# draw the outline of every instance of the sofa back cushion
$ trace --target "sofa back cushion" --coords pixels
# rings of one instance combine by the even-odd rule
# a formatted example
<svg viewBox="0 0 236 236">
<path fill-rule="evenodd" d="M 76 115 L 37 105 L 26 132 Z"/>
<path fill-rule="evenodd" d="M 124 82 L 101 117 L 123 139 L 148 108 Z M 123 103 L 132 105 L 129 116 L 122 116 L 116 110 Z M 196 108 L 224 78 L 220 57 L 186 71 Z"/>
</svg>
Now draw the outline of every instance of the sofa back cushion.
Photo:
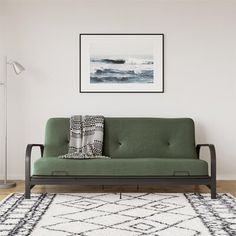
<svg viewBox="0 0 236 236">
<path fill-rule="evenodd" d="M 113 158 L 179 158 L 197 158 L 195 144 L 194 123 L 192 119 L 186 118 L 169 119 L 163 118 L 106 118 L 105 121 L 104 150 L 104 154 Z"/>
<path fill-rule="evenodd" d="M 45 140 L 44 157 L 53 157 L 66 154 L 68 153 L 69 142 L 70 134 L 70 119 L 68 118 L 52 118 L 47 121 L 45 135 Z"/>
<path fill-rule="evenodd" d="M 192 120 L 188 118 L 167 119 L 165 118 L 105 118 L 104 141 L 103 154 L 111 157 L 112 158 L 186 158 L 197 158 L 197 155 L 195 147 L 194 124 Z M 52 118 L 47 121 L 46 131 L 44 157 L 53 157 L 67 153 L 68 149 L 70 130 L 69 118 Z"/>
</svg>

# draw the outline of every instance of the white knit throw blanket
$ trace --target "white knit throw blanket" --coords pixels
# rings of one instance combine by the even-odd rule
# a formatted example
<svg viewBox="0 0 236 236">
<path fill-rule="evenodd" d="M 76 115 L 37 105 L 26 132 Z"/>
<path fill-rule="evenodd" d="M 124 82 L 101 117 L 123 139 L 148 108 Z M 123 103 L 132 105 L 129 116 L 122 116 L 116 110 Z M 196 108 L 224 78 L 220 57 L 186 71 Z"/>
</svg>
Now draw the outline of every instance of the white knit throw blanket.
<svg viewBox="0 0 236 236">
<path fill-rule="evenodd" d="M 88 116 L 90 115 L 83 116 L 79 115 L 75 115 L 70 118 L 70 138 L 68 154 L 63 155 L 58 158 L 71 159 L 91 159 L 106 158 L 110 157 L 102 156 L 103 140 L 104 118 L 103 116 Z"/>
</svg>

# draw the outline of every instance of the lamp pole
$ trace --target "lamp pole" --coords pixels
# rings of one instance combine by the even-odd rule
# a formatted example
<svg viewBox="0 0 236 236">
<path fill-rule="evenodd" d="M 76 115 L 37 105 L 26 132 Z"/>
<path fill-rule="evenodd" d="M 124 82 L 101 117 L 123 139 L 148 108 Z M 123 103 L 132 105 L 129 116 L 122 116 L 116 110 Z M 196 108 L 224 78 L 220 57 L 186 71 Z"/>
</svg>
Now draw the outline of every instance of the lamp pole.
<svg viewBox="0 0 236 236">
<path fill-rule="evenodd" d="M 8 72 L 7 74 L 8 65 L 12 65 L 16 74 L 20 74 L 24 69 L 24 67 L 18 63 L 14 61 L 8 61 L 7 56 L 5 59 L 5 81 L 0 83 L 1 86 L 4 86 L 4 100 L 5 114 L 4 118 L 5 124 L 5 156 L 4 163 L 5 161 L 4 170 L 4 178 L 3 182 L 0 182 L 0 189 L 2 189 L 14 187 L 16 186 L 16 183 L 7 180 L 8 162 L 8 93 L 7 95 L 8 86 L 7 88 Z"/>
</svg>

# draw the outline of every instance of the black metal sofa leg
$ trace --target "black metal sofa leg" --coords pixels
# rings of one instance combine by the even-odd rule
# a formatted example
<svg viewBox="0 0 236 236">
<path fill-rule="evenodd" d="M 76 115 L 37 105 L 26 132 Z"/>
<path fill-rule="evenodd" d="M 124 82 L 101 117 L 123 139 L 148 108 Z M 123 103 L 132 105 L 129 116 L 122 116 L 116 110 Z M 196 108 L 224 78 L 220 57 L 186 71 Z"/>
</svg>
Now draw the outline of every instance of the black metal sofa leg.
<svg viewBox="0 0 236 236">
<path fill-rule="evenodd" d="M 211 197 L 212 199 L 216 199 L 217 198 L 216 195 L 216 182 L 212 182 L 214 183 L 211 183 L 211 189 L 210 187 L 211 191 Z"/>
<path fill-rule="evenodd" d="M 25 183 L 25 199 L 30 199 L 31 197 L 31 189 L 30 184 L 27 180 Z"/>
</svg>

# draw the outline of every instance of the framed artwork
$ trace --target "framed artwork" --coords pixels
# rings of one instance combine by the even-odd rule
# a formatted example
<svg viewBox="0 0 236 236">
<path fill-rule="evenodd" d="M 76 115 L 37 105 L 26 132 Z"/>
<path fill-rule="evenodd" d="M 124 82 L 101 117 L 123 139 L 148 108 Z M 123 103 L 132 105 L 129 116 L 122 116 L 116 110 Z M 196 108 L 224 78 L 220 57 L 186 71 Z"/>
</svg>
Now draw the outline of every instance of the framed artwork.
<svg viewBox="0 0 236 236">
<path fill-rule="evenodd" d="M 80 34 L 79 45 L 80 60 L 79 85 L 81 93 L 164 93 L 164 34 Z"/>
</svg>

